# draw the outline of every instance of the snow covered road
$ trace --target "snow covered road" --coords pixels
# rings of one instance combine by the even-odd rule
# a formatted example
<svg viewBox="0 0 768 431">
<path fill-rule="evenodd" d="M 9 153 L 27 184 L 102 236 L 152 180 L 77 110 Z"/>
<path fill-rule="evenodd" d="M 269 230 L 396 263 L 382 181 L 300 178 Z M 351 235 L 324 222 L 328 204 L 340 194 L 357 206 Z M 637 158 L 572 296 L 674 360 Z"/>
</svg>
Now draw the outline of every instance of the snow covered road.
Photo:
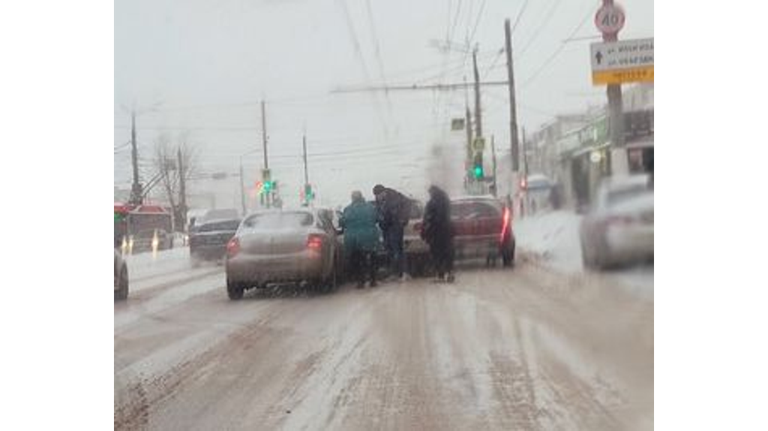
<svg viewBox="0 0 768 431">
<path fill-rule="evenodd" d="M 223 271 L 215 266 L 187 271 L 209 271 L 187 281 L 183 276 L 167 287 L 152 287 L 123 303 L 115 303 L 115 429 L 459 429 L 653 429 L 653 299 L 616 288 L 617 278 L 599 273 L 563 273 L 522 260 L 514 270 L 461 265 L 456 284 L 438 284 L 422 279 L 359 290 L 345 286 L 333 294 L 311 295 L 289 288 L 247 293 L 244 301 L 230 302 L 225 292 Z"/>
</svg>

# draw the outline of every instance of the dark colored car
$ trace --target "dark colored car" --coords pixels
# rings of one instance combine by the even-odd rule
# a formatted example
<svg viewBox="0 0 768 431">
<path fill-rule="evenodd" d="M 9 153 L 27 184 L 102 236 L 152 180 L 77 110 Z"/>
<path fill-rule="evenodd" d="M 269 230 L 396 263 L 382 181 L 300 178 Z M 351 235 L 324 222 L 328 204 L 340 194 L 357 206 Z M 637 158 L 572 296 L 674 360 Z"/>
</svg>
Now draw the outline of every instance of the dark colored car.
<svg viewBox="0 0 768 431">
<path fill-rule="evenodd" d="M 114 300 L 123 300 L 127 299 L 129 287 L 128 272 L 127 266 L 120 252 L 115 247 L 114 254 Z"/>
<path fill-rule="evenodd" d="M 227 219 L 211 220 L 197 226 L 194 232 L 190 232 L 189 241 L 190 256 L 194 266 L 201 261 L 223 259 L 226 254 L 226 247 L 228 242 L 236 233 L 241 221 L 239 218 Z"/>
</svg>

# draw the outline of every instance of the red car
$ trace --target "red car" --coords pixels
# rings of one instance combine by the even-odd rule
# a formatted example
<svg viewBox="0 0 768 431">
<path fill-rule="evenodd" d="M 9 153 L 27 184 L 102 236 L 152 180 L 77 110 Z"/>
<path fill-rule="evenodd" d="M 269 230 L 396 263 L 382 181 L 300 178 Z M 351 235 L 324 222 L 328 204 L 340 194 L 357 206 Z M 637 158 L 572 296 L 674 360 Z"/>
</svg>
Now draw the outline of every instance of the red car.
<svg viewBox="0 0 768 431">
<path fill-rule="evenodd" d="M 499 200 L 491 196 L 470 196 L 451 199 L 451 216 L 455 234 L 454 241 L 456 259 L 479 258 L 485 258 L 487 264 L 492 265 L 500 258 L 504 266 L 512 266 L 514 262 L 515 246 L 515 239 L 512 229 L 512 218 L 511 209 L 506 206 Z"/>
<path fill-rule="evenodd" d="M 468 196 L 451 199 L 451 218 L 455 236 L 454 238 L 455 256 L 457 260 L 478 258 L 485 259 L 487 265 L 495 265 L 500 258 L 504 266 L 510 266 L 514 265 L 515 239 L 512 227 L 512 211 L 500 201 L 492 196 Z M 406 250 L 414 250 L 415 256 L 408 255 L 409 260 L 417 261 L 421 258 L 428 259 L 428 246 L 419 238 L 409 238 L 413 242 L 419 241 L 422 245 L 412 244 Z M 419 232 L 422 227 L 421 222 L 415 224 L 414 229 Z"/>
</svg>

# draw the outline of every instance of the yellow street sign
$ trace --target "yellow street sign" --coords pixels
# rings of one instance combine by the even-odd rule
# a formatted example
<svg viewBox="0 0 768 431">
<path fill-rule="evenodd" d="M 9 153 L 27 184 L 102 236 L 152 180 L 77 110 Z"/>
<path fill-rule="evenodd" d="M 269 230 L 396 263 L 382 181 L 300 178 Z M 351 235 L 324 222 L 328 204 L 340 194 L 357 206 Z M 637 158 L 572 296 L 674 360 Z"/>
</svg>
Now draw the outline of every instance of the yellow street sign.
<svg viewBox="0 0 768 431">
<path fill-rule="evenodd" d="M 654 68 L 652 64 L 651 66 L 638 67 L 634 68 L 597 71 L 592 71 L 592 80 L 594 85 L 620 84 L 632 82 L 654 82 Z"/>
</svg>

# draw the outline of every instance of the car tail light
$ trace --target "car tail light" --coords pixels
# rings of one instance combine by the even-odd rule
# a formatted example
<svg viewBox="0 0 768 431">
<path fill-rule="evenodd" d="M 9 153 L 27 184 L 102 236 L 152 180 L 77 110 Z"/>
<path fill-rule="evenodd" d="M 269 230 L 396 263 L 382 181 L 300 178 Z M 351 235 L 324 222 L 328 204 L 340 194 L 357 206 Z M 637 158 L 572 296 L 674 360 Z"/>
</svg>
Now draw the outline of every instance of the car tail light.
<svg viewBox="0 0 768 431">
<path fill-rule="evenodd" d="M 235 237 L 230 240 L 227 244 L 226 248 L 228 257 L 233 257 L 238 254 L 241 250 L 240 244 L 238 238 Z"/>
<path fill-rule="evenodd" d="M 511 220 L 511 213 L 509 208 L 505 207 L 503 211 L 502 223 L 502 227 L 500 237 L 500 243 L 504 243 L 510 226 Z"/>
<path fill-rule="evenodd" d="M 310 234 L 307 241 L 307 248 L 311 250 L 320 251 L 322 248 L 323 242 L 323 238 L 321 235 L 315 234 Z"/>
</svg>

